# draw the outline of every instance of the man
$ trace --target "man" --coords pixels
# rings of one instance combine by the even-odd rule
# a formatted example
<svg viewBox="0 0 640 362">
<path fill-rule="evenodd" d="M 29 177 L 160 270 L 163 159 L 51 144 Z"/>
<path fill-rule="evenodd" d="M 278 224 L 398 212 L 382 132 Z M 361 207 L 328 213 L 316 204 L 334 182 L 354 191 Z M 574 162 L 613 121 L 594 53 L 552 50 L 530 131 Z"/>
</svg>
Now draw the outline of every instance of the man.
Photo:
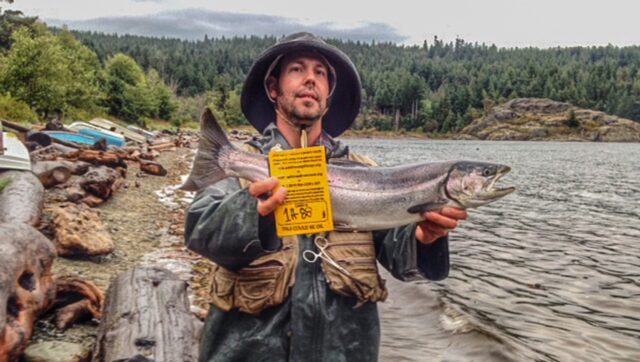
<svg viewBox="0 0 640 362">
<path fill-rule="evenodd" d="M 466 218 L 465 211 L 454 209 L 425 213 L 423 223 L 371 233 L 343 233 L 337 232 L 282 238 L 275 236 L 273 210 L 286 199 L 286 188 L 277 188 L 278 180 L 270 178 L 247 185 L 241 180 L 230 179 L 201 191 L 187 211 L 185 237 L 188 247 L 216 262 L 210 295 L 213 303 L 204 327 L 200 355 L 200 361 L 373 361 L 378 359 L 380 331 L 376 302 L 386 299 L 387 291 L 377 271 L 376 259 L 399 280 L 429 279 L 438 281 L 448 275 L 448 231 L 456 227 L 458 220 Z M 265 154 L 274 149 L 287 149 L 315 145 L 325 145 L 328 160 L 343 158 L 367 164 L 372 163 L 367 158 L 350 153 L 347 147 L 334 139 L 351 125 L 359 111 L 361 86 L 358 74 L 352 62 L 344 53 L 311 34 L 295 33 L 282 39 L 260 55 L 249 72 L 242 91 L 241 104 L 245 117 L 264 135 L 261 139 L 248 143 L 246 150 Z M 303 251 L 318 252 L 318 245 L 329 245 L 322 261 L 304 260 Z"/>
</svg>

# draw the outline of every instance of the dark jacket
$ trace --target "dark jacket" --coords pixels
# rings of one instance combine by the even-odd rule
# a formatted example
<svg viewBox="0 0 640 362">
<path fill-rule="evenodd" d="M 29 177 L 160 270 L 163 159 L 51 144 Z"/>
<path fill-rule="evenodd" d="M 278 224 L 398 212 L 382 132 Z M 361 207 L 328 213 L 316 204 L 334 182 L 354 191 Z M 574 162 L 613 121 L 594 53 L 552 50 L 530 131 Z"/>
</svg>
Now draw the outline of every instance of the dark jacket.
<svg viewBox="0 0 640 362">
<path fill-rule="evenodd" d="M 380 330 L 377 305 L 369 302 L 355 309 L 357 299 L 338 295 L 329 289 L 319 263 L 304 262 L 300 254 L 297 266 L 295 283 L 288 297 L 283 304 L 263 310 L 257 317 L 237 311 L 223 312 L 212 306 L 205 323 L 200 352 L 200 361 L 376 361 L 378 357 Z M 275 235 L 272 219 L 260 217 L 256 210 L 256 199 L 241 188 L 237 179 L 227 179 L 200 192 L 188 209 L 186 218 L 185 239 L 188 248 L 210 259 L 224 268 L 235 270 L 247 265 L 256 258 L 279 249 L 282 243 Z M 448 276 L 449 264 L 448 238 L 443 237 L 427 247 L 415 240 L 415 224 L 389 230 L 374 232 L 374 239 L 378 261 L 399 280 L 431 279 L 439 280 Z M 265 131 L 264 137 L 253 144 L 265 153 L 278 143 L 285 149 L 290 147 L 275 126 L 271 125 Z M 324 134 L 319 143 L 324 144 L 327 150 L 327 158 L 344 157 L 348 154 L 348 147 Z M 299 251 L 315 250 L 313 235 L 299 236 Z"/>
</svg>

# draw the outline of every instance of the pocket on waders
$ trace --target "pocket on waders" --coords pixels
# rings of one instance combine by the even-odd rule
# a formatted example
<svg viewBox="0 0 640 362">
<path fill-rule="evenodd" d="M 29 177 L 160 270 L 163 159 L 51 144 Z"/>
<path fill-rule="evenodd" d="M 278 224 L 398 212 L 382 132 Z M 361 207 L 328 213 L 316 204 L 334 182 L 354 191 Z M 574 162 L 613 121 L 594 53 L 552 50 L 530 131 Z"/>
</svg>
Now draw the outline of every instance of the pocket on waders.
<svg viewBox="0 0 640 362">
<path fill-rule="evenodd" d="M 384 280 L 380 277 L 376 260 L 372 234 L 370 232 L 360 233 L 330 232 L 327 238 L 327 245 L 325 249 L 326 255 L 340 265 L 347 273 L 341 271 L 323 259 L 321 264 L 330 289 L 341 295 L 354 297 L 358 299 L 357 307 L 366 302 L 384 301 L 388 294 Z"/>
<path fill-rule="evenodd" d="M 290 288 L 295 281 L 295 269 L 297 264 L 298 250 L 297 240 L 293 238 L 283 238 L 283 246 L 281 250 L 263 256 L 256 259 L 247 266 L 236 271 L 231 271 L 217 265 L 213 268 L 212 283 L 210 296 L 212 304 L 225 312 L 235 308 L 245 313 L 256 315 L 266 308 L 281 304 L 287 298 Z"/>
</svg>

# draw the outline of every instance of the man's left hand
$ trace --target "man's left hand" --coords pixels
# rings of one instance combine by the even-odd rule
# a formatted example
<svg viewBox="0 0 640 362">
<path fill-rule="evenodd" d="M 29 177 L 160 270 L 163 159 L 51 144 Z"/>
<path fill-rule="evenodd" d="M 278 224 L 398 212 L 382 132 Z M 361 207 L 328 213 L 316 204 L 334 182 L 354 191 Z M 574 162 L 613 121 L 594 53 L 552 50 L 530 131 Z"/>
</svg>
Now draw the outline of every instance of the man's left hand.
<svg viewBox="0 0 640 362">
<path fill-rule="evenodd" d="M 424 244 L 430 244 L 442 237 L 447 235 L 449 231 L 456 228 L 459 220 L 463 220 L 467 218 L 467 213 L 465 210 L 448 207 L 441 209 L 442 210 L 425 212 L 421 214 L 425 220 L 418 223 L 415 236 L 417 240 Z"/>
</svg>

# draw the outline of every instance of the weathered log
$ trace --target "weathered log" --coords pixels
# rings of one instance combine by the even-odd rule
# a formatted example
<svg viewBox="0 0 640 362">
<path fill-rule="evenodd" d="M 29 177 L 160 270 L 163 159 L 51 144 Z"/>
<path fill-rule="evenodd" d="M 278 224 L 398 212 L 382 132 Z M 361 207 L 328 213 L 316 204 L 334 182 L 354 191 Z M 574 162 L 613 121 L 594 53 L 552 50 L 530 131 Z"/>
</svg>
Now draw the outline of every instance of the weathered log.
<svg viewBox="0 0 640 362">
<path fill-rule="evenodd" d="M 30 131 L 30 129 L 17 124 L 3 119 L 0 121 L 6 129 L 7 128 L 22 133 L 26 133 Z"/>
<path fill-rule="evenodd" d="M 81 321 L 88 320 L 94 317 L 92 313 L 93 308 L 90 301 L 86 299 L 83 299 L 60 308 L 56 311 L 53 322 L 56 328 L 60 330 L 66 330 L 74 324 Z"/>
<path fill-rule="evenodd" d="M 154 145 L 147 147 L 151 150 L 155 150 L 158 151 L 168 149 L 175 147 L 176 147 L 176 143 L 174 142 L 165 142 L 167 143 L 155 144 Z"/>
<path fill-rule="evenodd" d="M 51 268 L 55 254 L 53 246 L 42 234 L 27 224 L 0 224 L 0 361 L 17 361 L 19 356 L 27 345 L 33 329 L 33 325 L 40 313 L 46 310 L 53 299 L 55 291 L 52 281 Z"/>
<path fill-rule="evenodd" d="M 32 173 L 28 171 L 6 171 L 0 173 L 0 180 L 4 180 L 9 183 L 0 192 L 0 223 L 24 223 L 34 225 L 37 223 L 40 217 L 43 203 L 44 189 L 38 178 Z"/>
<path fill-rule="evenodd" d="M 197 346 L 201 323 L 190 312 L 187 294 L 187 285 L 172 272 L 161 268 L 137 268 L 119 275 L 107 292 L 106 302 L 98 333 L 97 343 L 94 352 L 94 362 L 122 360 L 126 361 L 138 355 L 144 356 L 151 360 L 159 362 L 181 361 L 188 362 L 197 360 Z"/>
<path fill-rule="evenodd" d="M 164 176 L 167 174 L 167 170 L 160 164 L 152 161 L 141 160 L 139 161 L 140 165 L 140 169 L 145 172 L 154 175 L 160 176 Z"/>
<path fill-rule="evenodd" d="M 90 163 L 82 161 L 63 161 L 65 160 L 61 161 L 66 167 L 70 169 L 72 174 L 77 175 L 82 175 L 86 173 L 92 165 Z"/>
<path fill-rule="evenodd" d="M 64 163 L 57 161 L 40 161 L 32 164 L 32 171 L 37 176 L 44 187 L 47 188 L 66 182 L 71 176 L 71 170 Z"/>
<path fill-rule="evenodd" d="M 123 180 L 119 172 L 111 168 L 101 166 L 99 167 L 91 168 L 84 176 L 82 181 L 80 183 L 81 187 L 88 192 L 104 200 L 108 199 L 122 184 Z"/>
<path fill-rule="evenodd" d="M 101 318 L 101 313 L 104 300 L 104 294 L 93 282 L 71 277 L 66 277 L 62 278 L 55 278 L 56 297 L 51 309 L 57 309 L 55 312 L 54 323 L 58 329 L 66 329 L 76 322 L 92 318 L 98 320 Z"/>
<path fill-rule="evenodd" d="M 35 168 L 35 164 L 41 162 L 54 162 L 59 164 L 70 170 L 71 174 L 76 175 L 82 175 L 88 171 L 92 164 L 82 161 L 73 161 L 62 159 L 57 159 L 53 160 L 49 160 L 37 161 L 32 168 Z"/>
<path fill-rule="evenodd" d="M 30 156 L 32 161 L 55 160 L 62 157 L 67 154 L 78 151 L 76 149 L 55 143 L 54 143 L 49 146 L 30 152 Z"/>
<path fill-rule="evenodd" d="M 83 204 L 62 203 L 46 208 L 47 214 L 51 215 L 51 221 L 53 234 L 53 240 L 59 256 L 88 256 L 108 254 L 113 251 L 115 246 L 110 234 L 100 220 L 99 212 Z"/>
<path fill-rule="evenodd" d="M 118 166 L 126 168 L 126 164 L 123 158 L 119 157 L 116 153 L 108 151 L 100 151 L 94 150 L 84 149 L 68 155 L 68 157 L 72 157 L 87 162 L 89 162 L 95 165 L 103 165 L 112 167 L 116 167 Z"/>
</svg>

